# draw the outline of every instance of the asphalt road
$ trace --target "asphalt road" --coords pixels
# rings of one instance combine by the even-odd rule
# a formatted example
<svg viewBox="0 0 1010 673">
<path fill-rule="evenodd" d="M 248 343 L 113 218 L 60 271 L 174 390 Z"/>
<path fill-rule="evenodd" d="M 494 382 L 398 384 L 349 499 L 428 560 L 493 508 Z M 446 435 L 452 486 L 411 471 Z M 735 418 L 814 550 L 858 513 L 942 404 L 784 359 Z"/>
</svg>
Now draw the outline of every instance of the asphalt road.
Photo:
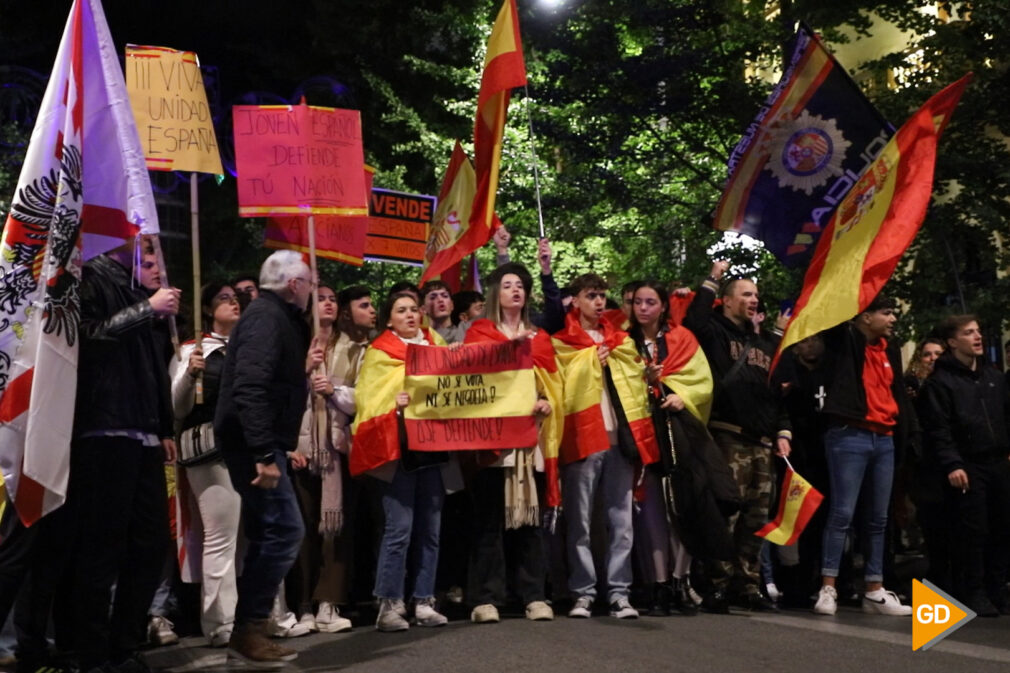
<svg viewBox="0 0 1010 673">
<path fill-rule="evenodd" d="M 663 617 L 621 621 L 601 615 L 585 621 L 560 617 L 551 622 L 530 622 L 517 615 L 505 617 L 500 624 L 474 626 L 462 618 L 438 629 L 414 628 L 405 633 L 377 633 L 369 622 L 343 634 L 316 634 L 283 643 L 300 651 L 299 659 L 286 666 L 285 671 L 342 671 L 388 673 L 464 671 L 512 671 L 552 673 L 610 671 L 665 671 L 690 673 L 767 671 L 777 673 L 887 673 L 940 671 L 981 673 L 1010 671 L 1010 617 L 975 620 L 926 652 L 911 651 L 911 619 L 868 615 L 844 606 L 833 619 L 802 611 Z M 179 645 L 147 651 L 147 661 L 154 669 L 172 672 L 246 670 L 242 665 L 227 666 L 224 651 L 204 647 L 202 638 L 185 638 Z"/>
</svg>

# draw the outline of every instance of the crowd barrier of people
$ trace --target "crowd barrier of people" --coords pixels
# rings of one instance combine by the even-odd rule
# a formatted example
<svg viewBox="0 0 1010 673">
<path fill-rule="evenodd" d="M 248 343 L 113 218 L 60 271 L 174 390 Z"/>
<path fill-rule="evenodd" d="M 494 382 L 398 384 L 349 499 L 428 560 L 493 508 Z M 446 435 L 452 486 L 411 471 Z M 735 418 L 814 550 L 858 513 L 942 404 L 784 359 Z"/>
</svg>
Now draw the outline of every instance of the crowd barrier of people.
<svg viewBox="0 0 1010 673">
<path fill-rule="evenodd" d="M 788 314 L 768 327 L 756 283 L 727 276 L 728 264 L 718 260 L 696 290 L 645 280 L 625 284 L 616 303 L 604 278 L 588 272 L 561 289 L 553 279 L 549 241 L 538 248 L 540 311 L 533 311 L 534 278 L 524 265 L 509 260 L 504 229 L 497 234 L 499 266 L 486 278 L 485 291 L 452 292 L 442 281 L 388 288 L 334 287 L 315 278 L 299 253 L 279 250 L 268 257 L 257 275 L 205 284 L 200 298 L 205 333 L 173 352 L 164 319 L 179 312 L 180 291 L 160 286 L 157 259 L 145 238 L 87 262 L 82 279 L 78 390 L 67 504 L 27 529 L 14 520 L 0 548 L 0 622 L 14 611 L 18 671 L 147 671 L 141 647 L 178 642 L 179 622 L 253 668 L 277 668 L 297 656 L 282 640 L 314 632 L 339 633 L 371 623 L 383 633 L 444 625 L 459 608 L 474 624 L 496 624 L 509 609 L 529 620 L 611 618 L 804 609 L 830 617 L 844 603 L 877 615 L 908 617 L 911 577 L 926 577 L 985 617 L 1009 614 L 1010 459 L 1007 380 L 984 356 L 980 326 L 974 315 L 950 316 L 922 343 L 905 371 L 895 335 L 896 302 L 881 294 L 850 321 L 794 345 L 770 371 Z M 538 437 L 498 451 L 412 451 L 404 440 L 405 362 L 408 344 L 448 348 L 529 339 L 536 385 L 527 402 Z M 754 534 L 773 516 L 786 460 L 826 497 L 795 545 L 773 546 Z"/>
</svg>

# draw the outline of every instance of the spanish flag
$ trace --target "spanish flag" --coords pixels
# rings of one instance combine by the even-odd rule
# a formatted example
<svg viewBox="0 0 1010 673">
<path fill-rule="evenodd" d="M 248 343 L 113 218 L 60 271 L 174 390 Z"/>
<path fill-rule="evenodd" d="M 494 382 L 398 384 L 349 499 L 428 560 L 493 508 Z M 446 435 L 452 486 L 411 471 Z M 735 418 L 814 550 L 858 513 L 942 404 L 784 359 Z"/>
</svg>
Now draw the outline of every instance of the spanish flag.
<svg viewBox="0 0 1010 673">
<path fill-rule="evenodd" d="M 470 219 L 475 249 L 486 243 L 495 227 L 494 207 L 499 177 L 499 166 L 506 115 L 511 89 L 527 85 L 527 80 L 515 0 L 505 0 L 494 23 L 488 44 L 478 101 L 474 135 L 474 148 L 477 188 Z"/>
<path fill-rule="evenodd" d="M 793 314 L 779 347 L 779 352 L 807 337 L 851 319 L 871 303 L 890 277 L 902 255 L 910 244 L 924 219 L 931 195 L 938 140 L 971 77 L 970 73 L 933 96 L 902 126 L 874 162 L 870 164 L 836 209 L 819 241 Z"/>
<path fill-rule="evenodd" d="M 384 330 L 371 344 L 366 352 L 355 390 L 356 415 L 352 427 L 352 445 L 350 453 L 349 470 L 352 476 L 357 476 L 400 458 L 400 436 L 396 413 L 395 395 L 404 390 L 405 364 L 407 345 L 390 330 Z M 444 340 L 431 330 L 423 329 L 424 336 L 430 344 L 444 345 Z"/>
<path fill-rule="evenodd" d="M 546 398 L 551 407 L 551 414 L 542 419 L 538 433 L 538 444 L 544 459 L 544 466 L 546 481 L 547 507 L 558 507 L 561 503 L 559 483 L 559 473 L 558 458 L 564 424 L 564 404 L 563 385 L 553 345 L 550 336 L 543 330 L 538 330 L 533 337 L 532 349 L 537 392 Z M 473 323 L 467 331 L 465 343 L 476 343 L 488 341 L 501 342 L 508 341 L 507 337 L 498 330 L 493 322 L 487 319 L 479 319 Z"/>
<path fill-rule="evenodd" d="M 458 263 L 470 251 L 463 248 L 470 226 L 470 218 L 476 187 L 476 178 L 473 166 L 457 139 L 444 176 L 438 198 L 438 204 L 432 219 L 424 260 L 425 266 L 419 283 L 422 285 Z"/>
<path fill-rule="evenodd" d="M 694 334 L 686 328 L 674 326 L 662 336 L 666 343 L 667 354 L 662 363 L 661 382 L 683 400 L 688 411 L 703 423 L 707 425 L 710 413 L 713 394 L 713 380 L 709 364 Z"/>
<path fill-rule="evenodd" d="M 553 341 L 564 383 L 564 429 L 560 450 L 560 461 L 562 465 L 581 460 L 592 454 L 609 449 L 610 444 L 605 427 L 601 405 L 604 386 L 603 370 L 597 354 L 598 346 L 580 325 L 578 311 L 572 310 L 567 314 L 565 328 L 554 335 Z M 660 460 L 648 399 L 648 390 L 644 375 L 644 362 L 628 334 L 615 328 L 603 317 L 599 328 L 609 349 L 608 366 L 618 398 L 610 400 L 623 410 L 643 464 L 649 464 Z"/>
<path fill-rule="evenodd" d="M 754 534 L 776 544 L 786 546 L 794 544 L 823 500 L 823 495 L 789 466 L 782 484 L 778 511 L 775 519 Z"/>
</svg>

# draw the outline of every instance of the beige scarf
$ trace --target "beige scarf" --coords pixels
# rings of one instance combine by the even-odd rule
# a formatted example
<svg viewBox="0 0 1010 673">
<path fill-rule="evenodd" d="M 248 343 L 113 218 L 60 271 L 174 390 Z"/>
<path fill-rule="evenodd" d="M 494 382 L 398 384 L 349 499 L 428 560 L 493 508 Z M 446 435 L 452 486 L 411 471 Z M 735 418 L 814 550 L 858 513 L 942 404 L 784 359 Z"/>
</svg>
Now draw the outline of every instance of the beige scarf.
<svg viewBox="0 0 1010 673">
<path fill-rule="evenodd" d="M 332 411 L 324 396 L 313 394 L 311 398 L 312 409 L 309 432 L 310 444 L 309 469 L 321 477 L 321 507 L 319 532 L 328 538 L 339 533 L 343 524 L 343 490 L 340 447 L 335 446 Z M 333 386 L 352 385 L 357 378 L 367 343 L 352 342 L 346 333 L 341 333 L 329 349 L 323 366 Z M 340 430 L 346 433 L 347 427 Z"/>
<path fill-rule="evenodd" d="M 535 479 L 535 460 L 534 455 L 535 447 L 514 450 L 515 461 L 513 466 L 505 466 L 505 521 L 506 529 L 514 529 L 526 526 L 539 526 L 539 514 L 540 510 Z"/>
</svg>

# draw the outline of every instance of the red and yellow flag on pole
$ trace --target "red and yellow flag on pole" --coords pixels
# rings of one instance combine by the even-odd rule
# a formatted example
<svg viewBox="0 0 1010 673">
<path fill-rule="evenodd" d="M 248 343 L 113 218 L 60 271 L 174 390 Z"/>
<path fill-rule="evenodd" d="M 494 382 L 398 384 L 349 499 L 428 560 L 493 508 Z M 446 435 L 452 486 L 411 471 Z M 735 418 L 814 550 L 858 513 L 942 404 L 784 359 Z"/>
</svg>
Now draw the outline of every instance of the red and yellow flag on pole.
<svg viewBox="0 0 1010 673">
<path fill-rule="evenodd" d="M 775 519 L 754 534 L 776 544 L 785 546 L 794 544 L 823 500 L 823 495 L 789 466 L 786 473 L 781 490 L 778 511 Z"/>
<path fill-rule="evenodd" d="M 437 259 L 430 259 L 421 279 L 422 283 L 434 277 L 486 243 L 499 223 L 494 212 L 495 201 L 499 178 L 499 167 L 507 110 L 512 88 L 524 86 L 527 81 L 515 0 L 505 0 L 494 23 L 488 44 L 478 101 L 474 132 L 475 191 L 466 221 L 469 226 L 460 231 L 457 239 L 450 248 L 444 248 Z M 463 153 L 459 147 L 454 153 L 454 161 L 457 152 Z M 435 221 L 433 229 L 439 225 Z"/>
<path fill-rule="evenodd" d="M 779 352 L 805 338 L 850 319 L 868 306 L 889 279 L 902 255 L 913 240 L 924 218 L 931 196 L 938 140 L 971 77 L 970 73 L 934 95 L 902 126 L 876 159 L 864 170 L 856 184 L 837 207 L 821 237 L 805 277 L 802 291 L 779 348 Z"/>
<path fill-rule="evenodd" d="M 443 179 L 436 209 L 432 219 L 425 255 L 425 267 L 420 281 L 422 285 L 458 264 L 468 252 L 461 245 L 470 227 L 470 216 L 476 189 L 475 171 L 461 144 L 457 140 Z M 456 277 L 460 274 L 457 268 Z"/>
</svg>

